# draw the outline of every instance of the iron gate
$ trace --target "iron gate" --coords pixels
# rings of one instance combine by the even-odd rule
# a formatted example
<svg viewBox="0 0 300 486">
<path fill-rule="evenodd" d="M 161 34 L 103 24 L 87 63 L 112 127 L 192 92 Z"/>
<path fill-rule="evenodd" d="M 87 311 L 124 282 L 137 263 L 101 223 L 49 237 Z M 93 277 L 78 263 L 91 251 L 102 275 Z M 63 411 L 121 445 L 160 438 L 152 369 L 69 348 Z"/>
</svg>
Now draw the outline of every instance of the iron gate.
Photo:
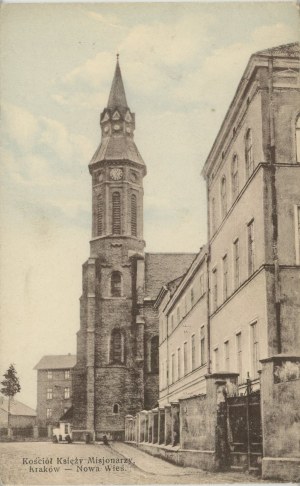
<svg viewBox="0 0 300 486">
<path fill-rule="evenodd" d="M 252 392 L 250 384 L 248 382 L 245 396 L 231 396 L 226 398 L 227 406 L 227 425 L 230 460 L 230 464 L 232 469 L 260 470 L 262 451 L 262 431 L 261 422 L 260 399 L 260 391 Z"/>
</svg>

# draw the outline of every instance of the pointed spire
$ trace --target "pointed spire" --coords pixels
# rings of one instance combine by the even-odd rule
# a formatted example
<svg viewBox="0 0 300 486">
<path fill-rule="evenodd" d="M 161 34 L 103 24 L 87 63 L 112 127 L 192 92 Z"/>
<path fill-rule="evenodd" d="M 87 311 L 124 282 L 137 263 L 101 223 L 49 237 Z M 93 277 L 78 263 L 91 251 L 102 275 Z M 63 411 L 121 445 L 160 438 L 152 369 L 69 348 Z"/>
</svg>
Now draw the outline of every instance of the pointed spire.
<svg viewBox="0 0 300 486">
<path fill-rule="evenodd" d="M 112 109 L 118 108 L 121 109 L 128 108 L 127 103 L 123 82 L 120 68 L 119 63 L 119 54 L 117 54 L 117 61 L 115 71 L 108 102 L 107 108 Z"/>
</svg>

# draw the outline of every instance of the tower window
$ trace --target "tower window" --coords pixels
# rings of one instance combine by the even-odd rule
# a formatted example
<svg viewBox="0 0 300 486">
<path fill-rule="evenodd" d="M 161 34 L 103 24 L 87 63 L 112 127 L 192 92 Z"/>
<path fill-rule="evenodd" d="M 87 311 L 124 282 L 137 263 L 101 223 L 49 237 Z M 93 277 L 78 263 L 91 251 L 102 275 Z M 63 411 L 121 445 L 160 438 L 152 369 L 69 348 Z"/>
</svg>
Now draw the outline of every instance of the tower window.
<svg viewBox="0 0 300 486">
<path fill-rule="evenodd" d="M 245 142 L 245 149 L 246 169 L 246 175 L 247 179 L 250 177 L 254 169 L 253 148 L 252 132 L 249 128 L 246 133 Z"/>
<path fill-rule="evenodd" d="M 124 361 L 124 336 L 120 329 L 114 329 L 111 334 L 110 356 L 110 361 L 113 363 L 123 363 Z"/>
<path fill-rule="evenodd" d="M 119 414 L 119 403 L 118 405 L 117 403 L 113 405 L 113 414 Z"/>
<path fill-rule="evenodd" d="M 131 233 L 133 236 L 137 236 L 137 198 L 135 194 L 132 194 L 131 197 Z"/>
<path fill-rule="evenodd" d="M 122 293 L 122 276 L 120 272 L 116 271 L 113 271 L 111 275 L 111 296 L 114 297 L 121 297 Z"/>
<path fill-rule="evenodd" d="M 96 217 L 97 235 L 98 236 L 102 235 L 103 229 L 103 201 L 102 196 L 100 193 L 97 197 Z"/>
<path fill-rule="evenodd" d="M 121 234 L 121 202 L 120 193 L 118 192 L 114 192 L 112 196 L 112 233 L 115 234 Z"/>
</svg>

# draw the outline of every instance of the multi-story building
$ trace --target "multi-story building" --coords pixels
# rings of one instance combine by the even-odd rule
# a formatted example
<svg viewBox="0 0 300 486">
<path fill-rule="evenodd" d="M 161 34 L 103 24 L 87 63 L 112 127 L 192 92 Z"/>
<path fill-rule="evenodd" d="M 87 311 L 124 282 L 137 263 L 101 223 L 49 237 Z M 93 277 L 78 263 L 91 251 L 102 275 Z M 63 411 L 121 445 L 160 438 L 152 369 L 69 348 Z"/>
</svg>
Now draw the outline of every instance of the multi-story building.
<svg viewBox="0 0 300 486">
<path fill-rule="evenodd" d="M 76 363 L 76 356 L 69 354 L 67 355 L 53 355 L 43 356 L 34 368 L 37 370 L 37 421 L 40 426 L 56 425 L 60 418 L 72 405 L 72 379 L 73 369 Z"/>
<path fill-rule="evenodd" d="M 148 452 L 165 457 L 180 464 L 197 465 L 205 469 L 225 468 L 262 469 L 262 477 L 299 481 L 300 450 L 299 445 L 300 355 L 300 73 L 300 44 L 290 44 L 258 52 L 252 55 L 202 171 L 207 184 L 208 224 L 208 244 L 197 256 L 184 276 L 163 286 L 156 301 L 160 322 L 160 382 L 159 407 L 149 411 L 143 410 L 134 417 L 127 417 L 126 439 L 137 443 Z"/>
<path fill-rule="evenodd" d="M 207 248 L 203 247 L 195 258 L 185 275 L 163 286 L 155 303 L 159 310 L 159 354 L 160 372 L 159 395 L 159 407 L 184 397 L 206 392 L 205 375 L 208 371 L 207 366 Z"/>
<path fill-rule="evenodd" d="M 259 387 L 260 360 L 281 353 L 297 352 L 300 346 L 300 263 L 299 259 L 300 171 L 300 138 L 299 45 L 292 44 L 258 52 L 252 55 L 203 169 L 203 174 L 207 183 L 210 297 L 209 302 L 210 353 L 213 373 L 220 370 L 238 372 L 240 385 L 245 384 L 247 376 Z"/>
<path fill-rule="evenodd" d="M 83 266 L 83 291 L 81 299 L 81 318 L 80 329 L 77 335 L 77 363 L 74 370 L 73 393 L 74 397 L 74 429 L 88 430 L 98 437 L 104 433 L 111 438 L 124 438 L 125 415 L 135 413 L 142 408 L 150 409 L 158 402 L 158 325 L 157 310 L 154 305 L 157 294 L 163 283 L 183 274 L 195 256 L 191 254 L 150 254 L 144 252 L 145 244 L 143 237 L 143 179 L 146 174 L 146 166 L 134 142 L 135 116 L 128 106 L 118 60 L 107 105 L 100 117 L 102 140 L 90 163 L 89 168 L 92 179 L 92 236 L 89 259 Z"/>
</svg>

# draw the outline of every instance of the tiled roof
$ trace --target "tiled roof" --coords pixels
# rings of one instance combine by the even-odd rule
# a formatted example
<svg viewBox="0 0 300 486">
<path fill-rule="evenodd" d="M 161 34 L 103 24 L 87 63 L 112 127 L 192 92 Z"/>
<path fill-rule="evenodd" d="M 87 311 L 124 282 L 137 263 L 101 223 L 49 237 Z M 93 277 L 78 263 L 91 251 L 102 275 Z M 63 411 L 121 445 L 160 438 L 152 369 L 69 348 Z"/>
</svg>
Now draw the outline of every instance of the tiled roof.
<svg viewBox="0 0 300 486">
<path fill-rule="evenodd" d="M 76 355 L 73 355 L 69 354 L 67 355 L 53 355 L 43 356 L 41 359 L 34 368 L 35 369 L 40 370 L 47 369 L 45 370 L 58 369 L 69 369 L 74 367 L 76 363 Z"/>
<path fill-rule="evenodd" d="M 297 43 L 292 43 L 278 46 L 271 48 L 259 51 L 254 54 L 256 56 L 267 56 L 267 57 L 271 56 L 282 57 L 299 57 L 300 55 L 300 44 L 296 42 Z"/>
<path fill-rule="evenodd" d="M 36 416 L 37 414 L 35 410 L 13 398 L 11 401 L 10 406 L 10 413 L 15 416 Z M 0 399 L 0 409 L 4 410 L 6 413 L 8 410 L 8 399 L 1 396 Z"/>
<path fill-rule="evenodd" d="M 197 254 L 191 253 L 145 253 L 145 298 L 155 300 L 162 286 L 172 281 L 185 274 Z"/>
<path fill-rule="evenodd" d="M 125 135 L 115 135 L 103 138 L 90 163 L 90 166 L 98 162 L 105 160 L 127 160 L 132 161 L 144 166 L 145 164 L 132 138 Z"/>
</svg>

